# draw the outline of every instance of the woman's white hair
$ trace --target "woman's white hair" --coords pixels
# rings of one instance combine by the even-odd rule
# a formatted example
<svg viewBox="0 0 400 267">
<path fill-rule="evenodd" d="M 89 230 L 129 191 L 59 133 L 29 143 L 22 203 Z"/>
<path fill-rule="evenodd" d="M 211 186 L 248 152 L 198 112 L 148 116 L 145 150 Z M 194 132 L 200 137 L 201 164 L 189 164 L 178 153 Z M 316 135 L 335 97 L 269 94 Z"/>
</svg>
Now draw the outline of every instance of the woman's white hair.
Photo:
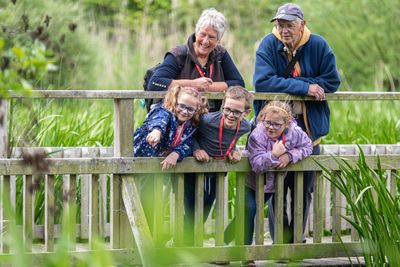
<svg viewBox="0 0 400 267">
<path fill-rule="evenodd" d="M 227 27 L 227 23 L 224 15 L 216 10 L 215 8 L 211 8 L 203 11 L 199 19 L 196 24 L 196 33 L 198 33 L 199 32 L 201 28 L 208 26 L 212 27 L 216 30 L 217 34 L 218 42 L 222 38 L 225 31 Z"/>
</svg>

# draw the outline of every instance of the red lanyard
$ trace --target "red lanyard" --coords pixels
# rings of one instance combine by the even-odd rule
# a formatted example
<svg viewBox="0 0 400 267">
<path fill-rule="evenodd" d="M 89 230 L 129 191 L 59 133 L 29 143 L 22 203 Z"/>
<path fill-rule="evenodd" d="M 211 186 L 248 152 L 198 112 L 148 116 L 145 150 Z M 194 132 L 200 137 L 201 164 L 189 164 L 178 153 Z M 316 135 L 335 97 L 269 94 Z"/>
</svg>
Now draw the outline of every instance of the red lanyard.
<svg viewBox="0 0 400 267">
<path fill-rule="evenodd" d="M 281 135 L 278 139 L 278 140 L 282 140 L 283 145 L 285 145 L 286 141 L 286 136 L 284 132 L 283 131 Z"/>
<path fill-rule="evenodd" d="M 237 135 L 240 129 L 240 122 L 237 123 L 237 125 L 236 132 L 234 137 L 225 154 L 226 155 L 223 155 L 222 148 L 222 138 L 224 122 L 224 116 L 222 115 L 220 120 L 219 133 L 219 140 L 220 156 L 216 158 L 223 158 L 227 156 L 233 148 L 234 144 L 235 145 L 237 137 Z"/>
<path fill-rule="evenodd" d="M 173 141 L 171 145 L 172 148 L 176 147 L 180 142 L 186 126 L 187 122 L 183 125 L 180 132 L 176 131 Z"/>
<path fill-rule="evenodd" d="M 205 77 L 203 72 L 201 68 L 197 63 L 196 66 L 197 70 L 201 77 Z M 212 78 L 213 70 L 213 64 L 211 64 L 210 67 L 209 78 Z"/>
</svg>

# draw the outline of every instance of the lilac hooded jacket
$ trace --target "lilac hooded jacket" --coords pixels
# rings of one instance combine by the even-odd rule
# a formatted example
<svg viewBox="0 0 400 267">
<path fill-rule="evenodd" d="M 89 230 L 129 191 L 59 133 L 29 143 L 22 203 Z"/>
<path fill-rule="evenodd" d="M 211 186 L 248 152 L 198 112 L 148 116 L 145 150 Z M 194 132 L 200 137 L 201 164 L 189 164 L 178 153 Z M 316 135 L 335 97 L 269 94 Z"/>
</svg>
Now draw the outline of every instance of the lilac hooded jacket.
<svg viewBox="0 0 400 267">
<path fill-rule="evenodd" d="M 249 155 L 249 161 L 253 171 L 246 180 L 246 185 L 255 190 L 256 179 L 256 175 L 266 172 L 266 178 L 264 192 L 267 193 L 275 192 L 275 181 L 276 173 L 267 171 L 275 167 L 279 164 L 279 159 L 272 155 L 272 150 L 275 140 L 268 137 L 266 128 L 262 123 L 258 123 L 256 127 L 249 136 L 247 147 Z M 286 142 L 285 144 L 287 151 L 290 155 L 292 160 L 290 163 L 295 163 L 311 155 L 313 149 L 311 140 L 303 130 L 298 126 L 293 119 L 286 134 Z"/>
</svg>

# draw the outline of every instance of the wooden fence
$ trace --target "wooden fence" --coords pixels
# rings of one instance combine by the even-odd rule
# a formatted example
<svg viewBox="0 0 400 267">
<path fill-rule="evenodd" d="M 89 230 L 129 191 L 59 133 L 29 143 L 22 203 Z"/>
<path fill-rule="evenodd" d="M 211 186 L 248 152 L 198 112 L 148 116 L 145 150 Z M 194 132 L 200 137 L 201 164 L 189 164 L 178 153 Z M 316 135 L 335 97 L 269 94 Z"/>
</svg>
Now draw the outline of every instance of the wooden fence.
<svg viewBox="0 0 400 267">
<path fill-rule="evenodd" d="M 22 175 L 23 179 L 23 238 L 26 251 L 34 253 L 37 262 L 41 262 L 45 253 L 54 251 L 55 241 L 64 225 L 55 225 L 54 220 L 55 199 L 54 192 L 55 177 L 62 175 L 64 192 L 63 214 L 65 218 L 75 217 L 77 180 L 81 180 L 81 220 L 79 225 L 75 220 L 70 220 L 69 234 L 74 242 L 77 237 L 88 240 L 88 247 L 71 241 L 71 254 L 75 255 L 89 253 L 95 239 L 100 236 L 117 262 L 152 266 L 154 257 L 148 253 L 161 252 L 173 257 L 162 258 L 164 264 L 184 262 L 183 255 L 192 255 L 191 259 L 199 262 L 219 261 L 316 258 L 352 255 L 356 256 L 361 255 L 361 248 L 354 233 L 349 241 L 341 244 L 338 239 L 345 224 L 341 217 L 345 210 L 339 192 L 334 188 L 325 188 L 320 167 L 316 164 L 315 160 L 333 171 L 339 171 L 336 161 L 330 156 L 324 155 L 311 157 L 286 169 L 299 171 L 296 179 L 295 222 L 301 221 L 302 179 L 302 171 L 314 170 L 318 173 L 314 191 L 313 214 L 310 218 L 308 230 L 312 236 L 312 243 L 301 244 L 301 224 L 295 223 L 295 245 L 283 245 L 282 213 L 277 214 L 276 223 L 275 244 L 264 243 L 264 231 L 263 204 L 257 207 L 255 246 L 243 246 L 244 231 L 237 228 L 235 246 L 225 247 L 223 241 L 223 231 L 227 219 L 225 215 L 226 206 L 224 172 L 236 172 L 236 201 L 235 212 L 240 226 L 244 220 L 244 178 L 251 169 L 246 158 L 237 164 L 232 165 L 219 161 L 207 163 L 198 163 L 192 158 L 187 158 L 173 170 L 168 172 L 161 172 L 158 159 L 131 158 L 132 152 L 133 114 L 133 99 L 162 97 L 163 93 L 152 93 L 136 91 L 39 91 L 35 98 L 77 98 L 114 99 L 114 144 L 113 151 L 109 148 L 79 148 L 66 150 L 42 161 L 47 168 L 40 169 L 19 159 L 20 150 L 15 150 L 13 158 L 0 160 L 0 170 L 3 203 L 15 203 L 15 189 L 12 190 L 13 176 Z M 140 202 L 140 192 L 135 182 L 143 173 L 151 173 L 155 175 L 154 203 L 156 211 L 166 209 L 163 199 L 163 181 L 166 173 L 170 173 L 174 188 L 169 205 L 173 206 L 167 217 L 163 211 L 154 215 L 153 229 L 149 229 Z M 195 232 L 196 248 L 182 248 L 183 210 L 183 176 L 184 172 L 196 172 L 196 209 Z M 206 172 L 218 172 L 217 185 L 216 213 L 213 238 L 204 241 L 202 202 L 202 175 Z M 388 171 L 390 191 L 397 194 L 396 184 L 390 173 L 400 168 L 400 148 L 395 145 L 370 145 L 364 147 L 369 165 L 376 168 L 376 158 L 373 154 L 380 154 L 381 163 Z M 45 221 L 43 226 L 33 224 L 33 203 L 34 185 L 38 179 L 42 179 L 45 185 Z M 396 93 L 362 93 L 347 92 L 327 95 L 327 100 L 400 100 L 400 95 Z M 1 247 L 0 262 L 5 261 L 11 257 L 7 236 L 11 225 L 9 214 L 3 210 L 0 214 L 1 226 L 0 243 Z M 358 156 L 355 146 L 323 146 L 323 152 L 345 155 L 350 164 L 354 164 Z M 277 203 L 276 211 L 283 211 L 283 179 L 278 179 L 276 199 Z M 285 94 L 255 94 L 255 99 L 289 99 Z M 262 180 L 258 178 L 257 203 L 263 203 Z M 37 251 L 31 241 L 36 239 L 43 240 L 44 246 L 43 251 Z M 333 230 L 331 240 L 327 241 L 323 236 L 323 229 Z M 174 246 L 165 248 L 164 241 L 171 236 Z M 222 99 L 223 93 L 209 94 L 210 98 Z M 306 97 L 290 97 L 290 99 L 311 100 Z M 109 191 L 105 184 L 109 176 L 110 182 Z"/>
</svg>

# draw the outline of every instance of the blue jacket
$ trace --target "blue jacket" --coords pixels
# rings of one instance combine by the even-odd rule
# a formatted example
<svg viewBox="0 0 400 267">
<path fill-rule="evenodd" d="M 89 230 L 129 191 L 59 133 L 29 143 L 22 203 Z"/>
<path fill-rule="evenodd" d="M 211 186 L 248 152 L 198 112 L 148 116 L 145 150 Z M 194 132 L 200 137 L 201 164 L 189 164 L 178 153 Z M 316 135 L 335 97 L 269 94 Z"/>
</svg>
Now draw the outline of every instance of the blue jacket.
<svg viewBox="0 0 400 267">
<path fill-rule="evenodd" d="M 152 108 L 150 112 L 147 115 L 143 124 L 134 132 L 134 157 L 157 157 L 166 156 L 172 152 L 176 152 L 180 155 L 178 161 L 180 161 L 184 158 L 192 154 L 192 137 L 196 129 L 190 121 L 187 122 L 180 142 L 176 147 L 171 147 L 172 142 L 173 142 L 178 124 L 176 117 L 174 114 L 164 108 L 162 101 Z M 155 128 L 159 129 L 161 132 L 161 141 L 153 148 L 146 140 L 147 135 Z"/>
<path fill-rule="evenodd" d="M 295 77 L 283 78 L 284 72 L 288 64 L 288 59 L 283 44 L 275 35 L 271 33 L 265 36 L 259 46 L 256 53 L 256 60 L 253 81 L 256 92 L 277 92 L 303 96 L 307 95 L 309 84 L 315 83 L 322 87 L 326 93 L 331 93 L 336 92 L 340 84 L 340 80 L 335 57 L 331 49 L 325 40 L 320 35 L 311 34 L 307 28 L 305 28 L 309 34 L 309 39 L 302 45 L 303 52 L 300 59 L 301 77 Z M 313 141 L 329 133 L 330 123 L 330 112 L 327 101 L 305 101 L 306 109 L 306 116 L 311 132 L 310 136 Z M 263 101 L 257 99 L 254 103 L 255 114 L 257 115 L 261 108 Z"/>
</svg>

